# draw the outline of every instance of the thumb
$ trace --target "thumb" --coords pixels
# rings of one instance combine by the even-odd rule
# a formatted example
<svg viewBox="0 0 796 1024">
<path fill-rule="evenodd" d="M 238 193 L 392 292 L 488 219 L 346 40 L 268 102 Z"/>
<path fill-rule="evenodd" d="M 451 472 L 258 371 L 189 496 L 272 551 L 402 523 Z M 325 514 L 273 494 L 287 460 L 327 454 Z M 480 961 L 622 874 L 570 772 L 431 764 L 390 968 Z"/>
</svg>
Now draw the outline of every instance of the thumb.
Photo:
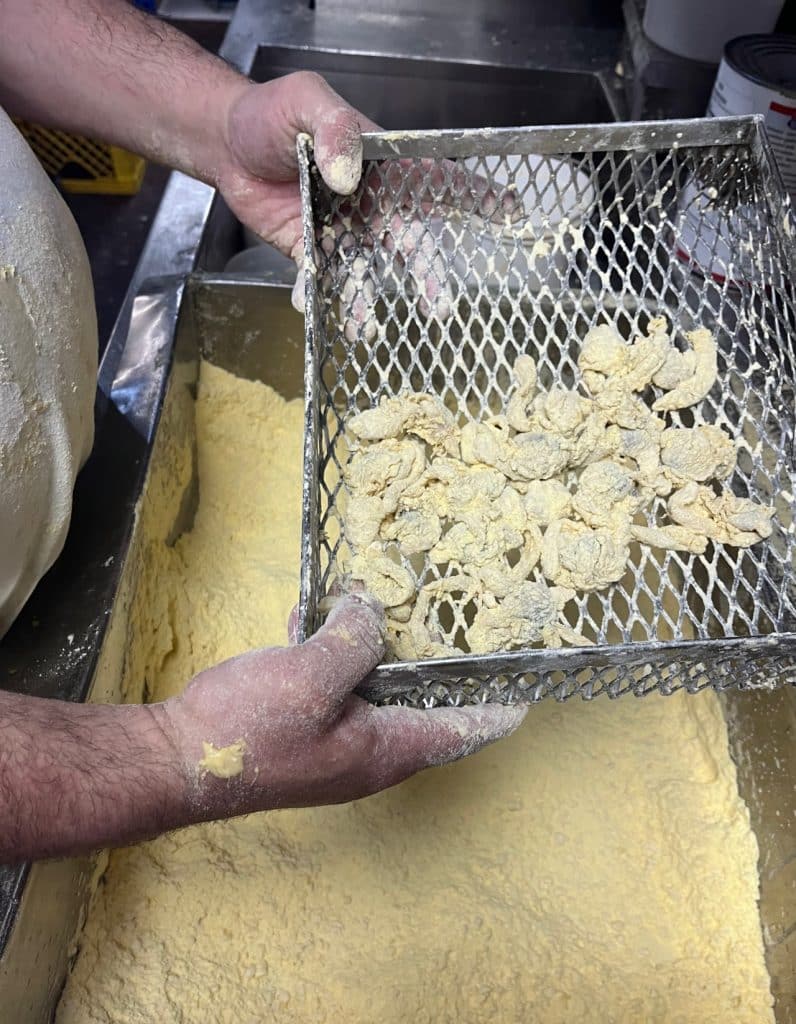
<svg viewBox="0 0 796 1024">
<path fill-rule="evenodd" d="M 385 656 L 385 623 L 383 607 L 370 594 L 358 593 L 345 596 L 337 601 L 323 626 L 302 645 L 289 649 L 301 665 L 302 675 L 313 681 L 313 687 L 323 699 L 322 704 L 332 714 L 363 679 Z"/>
<path fill-rule="evenodd" d="M 475 753 L 487 745 L 513 733 L 523 721 L 529 709 L 525 706 L 491 703 L 459 708 L 439 708 L 423 710 L 392 706 L 369 709 L 370 725 L 377 733 L 379 755 L 372 767 L 369 788 L 374 791 L 397 784 L 417 772 L 432 766 L 439 766 Z"/>
<path fill-rule="evenodd" d="M 325 113 L 315 128 L 313 135 L 314 153 L 316 163 L 326 184 L 335 192 L 342 195 L 349 195 L 354 192 L 359 182 L 362 169 L 362 150 L 361 131 L 359 117 L 353 109 L 345 105 L 336 109 L 332 109 Z"/>
<path fill-rule="evenodd" d="M 330 87 L 326 81 L 318 75 L 303 73 L 295 76 L 296 88 L 292 98 L 295 122 L 301 129 L 310 133 L 313 138 L 315 160 L 325 182 L 333 191 L 343 195 L 350 195 L 358 185 L 362 169 L 362 131 L 375 131 L 379 127 L 352 107 Z"/>
<path fill-rule="evenodd" d="M 391 706 L 378 709 L 376 713 L 380 720 L 379 730 L 389 738 L 391 748 L 397 751 L 409 762 L 412 772 L 425 767 L 441 765 L 475 753 L 483 747 L 514 732 L 524 720 L 528 710 L 528 705 L 506 705 L 492 703 L 458 708 L 438 708 L 427 710 L 411 709 Z"/>
<path fill-rule="evenodd" d="M 288 645 L 295 645 L 298 641 L 299 606 L 295 605 L 291 610 L 288 619 L 287 627 L 288 641 Z"/>
</svg>

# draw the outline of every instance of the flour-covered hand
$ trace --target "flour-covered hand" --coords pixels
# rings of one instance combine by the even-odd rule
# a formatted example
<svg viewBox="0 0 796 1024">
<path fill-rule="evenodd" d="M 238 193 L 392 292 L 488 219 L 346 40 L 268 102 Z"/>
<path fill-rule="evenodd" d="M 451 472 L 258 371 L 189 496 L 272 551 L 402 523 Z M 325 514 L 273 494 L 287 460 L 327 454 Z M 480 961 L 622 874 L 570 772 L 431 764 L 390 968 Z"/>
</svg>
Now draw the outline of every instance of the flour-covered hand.
<svg viewBox="0 0 796 1024">
<path fill-rule="evenodd" d="M 182 760 L 196 821 L 273 808 L 328 804 L 357 799 L 393 785 L 420 770 L 460 758 L 515 730 L 524 717 L 525 708 L 484 705 L 469 708 L 420 710 L 396 707 L 376 708 L 352 693 L 355 687 L 384 656 L 384 619 L 381 607 L 365 595 L 342 598 L 321 630 L 302 645 L 256 651 L 239 656 L 196 676 L 183 695 L 157 706 L 166 731 L 170 734 Z"/>
<path fill-rule="evenodd" d="M 295 259 L 301 256 L 302 240 L 301 211 L 296 154 L 296 136 L 305 131 L 313 137 L 315 158 L 319 169 L 329 187 L 342 195 L 353 192 L 359 181 L 362 164 L 361 132 L 376 129 L 375 125 L 346 102 L 318 74 L 302 71 L 262 84 L 252 84 L 235 94 L 228 113 L 226 158 L 216 173 L 216 183 L 228 204 L 241 221 L 287 255 Z"/>
</svg>

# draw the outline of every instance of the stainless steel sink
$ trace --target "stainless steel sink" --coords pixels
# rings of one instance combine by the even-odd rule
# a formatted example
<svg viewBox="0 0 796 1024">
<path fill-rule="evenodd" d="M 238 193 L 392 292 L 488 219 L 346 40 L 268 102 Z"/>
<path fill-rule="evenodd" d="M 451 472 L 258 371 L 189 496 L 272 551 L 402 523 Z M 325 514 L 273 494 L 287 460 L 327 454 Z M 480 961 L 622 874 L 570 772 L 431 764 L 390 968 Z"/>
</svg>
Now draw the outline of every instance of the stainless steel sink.
<svg viewBox="0 0 796 1024">
<path fill-rule="evenodd" d="M 381 126 L 388 129 L 425 129 L 495 127 L 557 123 L 562 124 L 614 121 L 617 115 L 616 94 L 602 72 L 504 65 L 483 60 L 459 61 L 438 58 L 356 52 L 297 45 L 259 45 L 254 53 L 250 76 L 262 83 L 303 69 L 320 73 L 339 94 Z M 234 270 L 237 274 L 275 283 L 288 283 L 295 273 L 292 263 L 264 246 L 244 254 L 242 262 L 229 260 L 258 240 L 243 231 L 223 204 L 217 204 L 211 219 L 211 234 L 225 240 L 225 246 L 206 249 L 200 268 L 207 271 Z"/>
<path fill-rule="evenodd" d="M 616 117 L 615 99 L 603 76 L 595 72 L 502 66 L 481 62 L 466 62 L 416 57 L 404 57 L 272 45 L 259 47 L 252 68 L 252 77 L 263 82 L 301 69 L 317 71 L 350 103 L 386 129 L 427 129 L 493 127 L 546 124 L 566 124 L 613 121 Z"/>
</svg>

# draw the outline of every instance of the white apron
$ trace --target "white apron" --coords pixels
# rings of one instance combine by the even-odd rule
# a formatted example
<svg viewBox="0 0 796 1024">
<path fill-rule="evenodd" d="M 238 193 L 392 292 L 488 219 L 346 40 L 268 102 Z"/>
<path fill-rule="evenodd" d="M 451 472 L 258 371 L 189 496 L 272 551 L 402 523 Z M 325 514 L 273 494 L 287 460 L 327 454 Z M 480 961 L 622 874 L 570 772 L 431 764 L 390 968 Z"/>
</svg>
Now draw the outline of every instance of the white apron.
<svg viewBox="0 0 796 1024">
<path fill-rule="evenodd" d="M 93 405 L 97 365 L 97 331 L 91 277 L 86 253 L 73 218 L 36 159 L 5 113 L 0 109 L 0 633 L 2 637 L 40 579 L 61 551 L 69 523 L 74 480 L 90 450 L 93 438 Z"/>
</svg>

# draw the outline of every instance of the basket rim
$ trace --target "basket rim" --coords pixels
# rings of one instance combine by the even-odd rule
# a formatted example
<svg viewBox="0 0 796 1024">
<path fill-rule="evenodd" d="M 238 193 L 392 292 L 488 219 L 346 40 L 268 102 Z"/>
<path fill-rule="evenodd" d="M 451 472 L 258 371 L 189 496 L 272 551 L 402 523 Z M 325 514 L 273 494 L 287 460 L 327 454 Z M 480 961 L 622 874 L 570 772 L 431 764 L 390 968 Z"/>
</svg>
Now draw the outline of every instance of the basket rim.
<svg viewBox="0 0 796 1024">
<path fill-rule="evenodd" d="M 491 129 L 380 132 L 363 134 L 363 160 L 448 159 L 483 154 L 486 141 L 491 155 L 565 155 L 607 150 L 656 151 L 662 149 L 750 146 L 753 160 L 764 167 L 769 179 L 768 205 L 789 216 L 785 189 L 771 162 L 761 114 L 730 118 Z M 738 655 L 742 660 L 774 653 L 796 669 L 796 631 L 761 634 L 605 643 L 584 648 L 528 649 L 482 655 L 455 653 L 443 658 L 387 662 L 374 668 L 363 689 L 384 695 L 430 685 L 460 683 L 467 679 L 486 680 L 499 676 L 547 676 L 560 672 L 570 677 L 585 670 L 617 669 L 626 672 L 678 661 L 681 668 L 698 669 L 702 661 L 709 675 L 711 661 Z M 313 314 L 317 286 L 313 202 L 314 163 L 312 141 L 307 135 L 297 139 L 303 212 L 305 259 L 305 429 L 301 583 L 298 626 L 299 640 L 305 640 L 314 629 L 315 606 L 313 596 L 317 578 L 315 540 L 318 494 L 312 467 L 318 425 L 315 421 L 318 367 L 316 329 Z M 784 223 L 777 218 L 777 230 L 785 234 Z M 788 256 L 796 256 L 796 245 L 792 246 Z"/>
<path fill-rule="evenodd" d="M 669 120 L 467 129 L 409 130 L 362 133 L 363 159 L 368 160 L 400 157 L 437 158 L 471 156 L 473 143 L 488 141 L 491 152 L 497 155 L 559 154 L 569 152 L 587 152 L 606 149 L 643 150 L 677 147 L 704 147 L 751 144 L 757 140 L 764 125 L 763 114 L 752 114 L 730 117 Z"/>
</svg>

